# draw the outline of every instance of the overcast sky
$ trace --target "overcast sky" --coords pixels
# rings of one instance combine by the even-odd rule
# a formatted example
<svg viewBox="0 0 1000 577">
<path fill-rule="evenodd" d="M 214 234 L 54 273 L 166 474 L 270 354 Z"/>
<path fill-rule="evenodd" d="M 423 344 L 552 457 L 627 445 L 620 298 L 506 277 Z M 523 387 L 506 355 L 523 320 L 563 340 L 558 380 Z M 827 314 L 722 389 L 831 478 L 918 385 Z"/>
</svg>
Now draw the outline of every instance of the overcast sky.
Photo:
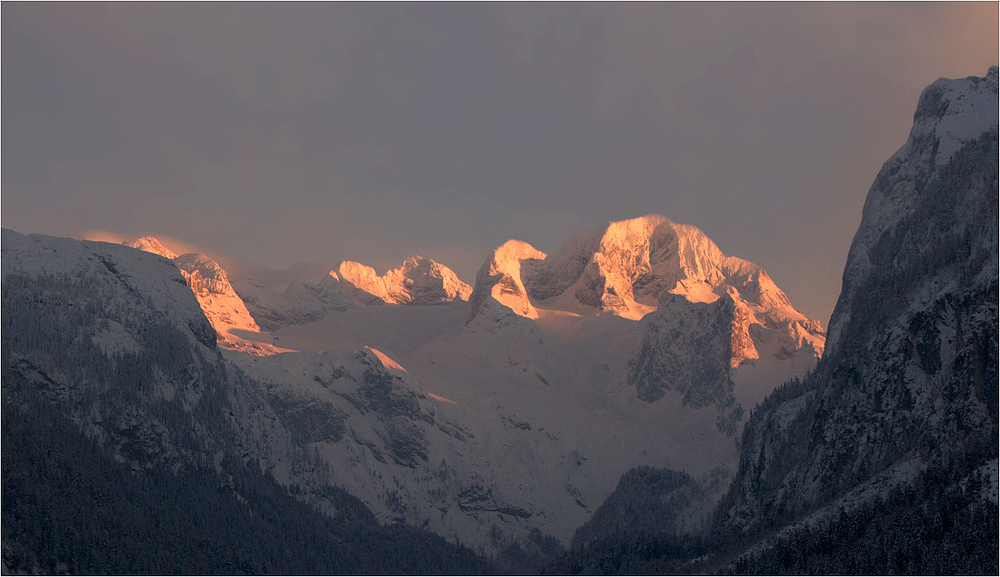
<svg viewBox="0 0 1000 577">
<path fill-rule="evenodd" d="M 433 257 L 471 283 L 491 247 L 515 237 L 551 254 L 570 235 L 617 220 L 655 212 L 700 228 L 726 252 L 764 266 L 797 307 L 826 324 L 840 289 L 843 267 L 868 189 L 882 163 L 905 141 L 920 91 L 939 77 L 983 76 L 998 59 L 998 3 L 707 4 L 425 4 L 142 3 L 102 4 L 2 3 L 3 112 L 2 225 L 20 231 L 80 237 L 92 230 L 176 238 L 213 252 L 279 267 L 298 261 L 358 260 L 384 271 L 412 253 Z"/>
</svg>

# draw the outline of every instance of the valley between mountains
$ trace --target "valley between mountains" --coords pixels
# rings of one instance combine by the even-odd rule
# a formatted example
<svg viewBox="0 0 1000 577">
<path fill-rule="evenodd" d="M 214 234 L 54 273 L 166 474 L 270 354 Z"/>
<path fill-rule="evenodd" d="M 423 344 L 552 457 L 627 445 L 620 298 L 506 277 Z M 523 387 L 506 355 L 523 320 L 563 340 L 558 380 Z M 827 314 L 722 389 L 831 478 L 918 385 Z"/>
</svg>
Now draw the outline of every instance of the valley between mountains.
<svg viewBox="0 0 1000 577">
<path fill-rule="evenodd" d="M 205 478 L 207 502 L 258 512 L 287 497 L 298 516 L 361 524 L 373 537 L 361 545 L 329 528 L 338 555 L 378 559 L 380 532 L 394 526 L 431 555 L 454 565 L 343 565 L 345 572 L 511 572 L 546 569 L 555 572 L 815 571 L 820 566 L 851 573 L 850 553 L 811 548 L 881 502 L 912 513 L 917 492 L 927 498 L 923 511 L 944 511 L 985 536 L 985 553 L 950 528 L 925 539 L 927 549 L 958 542 L 977 563 L 996 553 L 997 429 L 997 67 L 985 77 L 936 81 L 921 96 L 909 141 L 884 166 L 871 191 L 849 256 L 841 295 L 829 327 L 802 314 L 760 266 L 721 251 L 701 230 L 652 213 L 572 236 L 552 255 L 515 238 L 493 249 L 468 284 L 444 264 L 416 254 L 385 273 L 349 260 L 320 276 L 286 275 L 247 263 L 220 263 L 202 254 L 176 254 L 150 236 L 112 244 L 2 231 L 4 439 L 69 443 L 33 429 L 31 422 L 52 422 L 50 429 L 76 431 L 71 452 L 94 451 L 125 478 Z M 7 501 L 40 490 L 29 448 L 4 460 L 4 565 L 17 571 L 87 570 L 72 536 L 49 547 L 31 528 L 42 510 Z M 323 571 L 285 559 L 288 564 L 248 565 L 245 572 Z M 952 568 L 926 556 L 903 569 Z M 854 531 L 840 542 L 867 544 L 873 536 Z M 167 566 L 113 566 L 158 572 Z M 885 535 L 905 534 L 892 519 Z M 806 553 L 791 561 L 784 552 L 798 548 Z M 74 478 L 54 464 L 58 480 Z"/>
</svg>

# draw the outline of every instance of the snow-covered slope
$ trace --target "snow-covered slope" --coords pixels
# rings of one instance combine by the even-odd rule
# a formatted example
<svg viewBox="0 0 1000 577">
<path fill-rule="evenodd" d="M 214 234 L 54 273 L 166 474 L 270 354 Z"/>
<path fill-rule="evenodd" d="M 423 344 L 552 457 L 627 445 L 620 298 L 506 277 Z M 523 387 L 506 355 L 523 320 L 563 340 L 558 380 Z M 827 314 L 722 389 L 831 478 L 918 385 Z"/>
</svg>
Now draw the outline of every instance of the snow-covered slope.
<svg viewBox="0 0 1000 577">
<path fill-rule="evenodd" d="M 515 539 L 528 547 L 533 529 L 553 535 L 567 545 L 574 532 L 613 489 L 622 473 L 635 465 L 648 464 L 684 469 L 699 479 L 716 469 L 735 466 L 736 442 L 717 427 L 717 412 L 686 406 L 670 395 L 654 405 L 640 400 L 625 380 L 628 357 L 639 336 L 636 322 L 618 317 L 546 315 L 536 320 L 511 315 L 534 326 L 530 333 L 513 326 L 491 332 L 473 322 L 466 324 L 468 309 L 459 303 L 434 307 L 362 307 L 327 316 L 313 323 L 286 327 L 274 334 L 283 346 L 316 352 L 366 343 L 406 369 L 402 379 L 437 403 L 436 420 L 446 413 L 467 432 L 465 442 L 441 437 L 445 444 L 428 443 L 428 466 L 448 462 L 452 486 L 476 501 L 442 515 L 443 496 L 427 492 L 433 486 L 424 465 L 391 473 L 402 484 L 384 489 L 359 489 L 365 468 L 354 464 L 357 480 L 343 486 L 392 519 L 388 490 L 407 503 L 407 518 L 444 533 L 491 549 Z M 309 381 L 313 377 L 291 370 L 285 382 Z M 385 480 L 391 464 L 375 468 Z M 286 354 L 253 363 L 277 363 Z M 525 514 L 502 513 L 503 508 L 512 508 Z M 428 433 L 427 440 L 440 434 Z"/>
<path fill-rule="evenodd" d="M 932 466 L 947 471 L 938 478 L 967 477 L 986 465 L 995 467 L 998 444 L 998 182 L 997 67 L 992 67 L 986 77 L 936 81 L 920 97 L 909 139 L 884 165 L 871 188 L 845 268 L 842 291 L 831 320 L 827 352 L 813 374 L 802 382 L 788 384 L 766 400 L 746 426 L 738 475 L 720 511 L 719 527 L 747 535 L 799 519 L 833 518 L 841 510 L 882 496 Z"/>
<path fill-rule="evenodd" d="M 279 417 L 300 443 L 310 446 L 329 466 L 332 481 L 364 500 L 383 520 L 427 528 L 454 541 L 473 544 L 493 554 L 516 542 L 530 550 L 530 535 L 545 525 L 546 504 L 511 482 L 513 473 L 524 465 L 499 459 L 488 447 L 490 430 L 474 420 L 467 409 L 447 397 L 424 390 L 409 374 L 405 367 L 374 347 L 360 349 L 254 357 L 233 352 L 230 357 L 262 382 Z"/>
</svg>

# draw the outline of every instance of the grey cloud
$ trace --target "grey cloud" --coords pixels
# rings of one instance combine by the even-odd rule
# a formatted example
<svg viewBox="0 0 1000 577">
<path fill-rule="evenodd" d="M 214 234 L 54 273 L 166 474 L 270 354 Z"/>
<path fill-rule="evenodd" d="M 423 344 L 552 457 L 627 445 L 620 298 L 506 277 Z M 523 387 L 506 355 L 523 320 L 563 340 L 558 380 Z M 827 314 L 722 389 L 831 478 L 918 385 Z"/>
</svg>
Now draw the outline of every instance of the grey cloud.
<svg viewBox="0 0 1000 577">
<path fill-rule="evenodd" d="M 981 75 L 997 56 L 997 4 L 685 4 L 676 3 L 552 4 L 303 4 L 253 3 L 193 4 L 3 4 L 3 225 L 65 235 L 98 228 L 126 233 L 158 232 L 243 258 L 283 265 L 297 259 L 331 261 L 345 258 L 389 265 L 413 250 L 453 255 L 454 263 L 439 257 L 470 281 L 489 248 L 514 235 L 550 252 L 573 231 L 654 211 L 700 227 L 726 251 L 760 263 L 807 313 L 826 321 L 867 187 L 882 161 L 904 141 L 919 90 L 939 76 Z"/>
</svg>

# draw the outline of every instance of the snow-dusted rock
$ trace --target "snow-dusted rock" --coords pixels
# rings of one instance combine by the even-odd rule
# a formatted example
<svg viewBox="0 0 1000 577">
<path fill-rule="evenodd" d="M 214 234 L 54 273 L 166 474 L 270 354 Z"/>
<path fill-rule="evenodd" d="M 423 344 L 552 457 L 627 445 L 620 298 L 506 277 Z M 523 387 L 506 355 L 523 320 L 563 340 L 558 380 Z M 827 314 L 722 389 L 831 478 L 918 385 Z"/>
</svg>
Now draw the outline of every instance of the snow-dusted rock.
<svg viewBox="0 0 1000 577">
<path fill-rule="evenodd" d="M 199 254 L 186 254 L 175 258 L 174 262 L 178 266 L 199 302 L 204 312 L 224 340 L 230 337 L 230 330 L 235 329 L 259 332 L 259 328 L 243 302 L 235 292 L 228 280 L 226 273 L 214 260 Z"/>
<path fill-rule="evenodd" d="M 468 300 L 473 288 L 461 281 L 452 270 L 427 257 L 411 256 L 405 260 L 400 267 L 388 271 L 380 277 L 373 268 L 353 261 L 343 261 L 335 271 L 331 271 L 330 277 L 349 284 L 389 304 L 416 305 L 428 305 Z"/>
<path fill-rule="evenodd" d="M 521 277 L 522 261 L 534 261 L 547 258 L 545 254 L 526 243 L 512 239 L 493 250 L 477 275 L 475 288 L 470 299 L 471 312 L 470 319 L 477 316 L 490 299 L 504 306 L 517 315 L 530 318 L 537 318 L 537 312 L 530 302 Z"/>
<path fill-rule="evenodd" d="M 273 354 L 278 351 L 273 346 L 248 340 L 237 331 L 259 333 L 260 329 L 241 298 L 237 294 L 230 283 L 226 272 L 216 261 L 202 254 L 190 253 L 178 256 L 164 246 L 155 238 L 146 236 L 123 242 L 123 245 L 159 255 L 171 260 L 177 266 L 218 336 L 218 344 L 226 348 L 242 350 L 256 354 Z"/>
<path fill-rule="evenodd" d="M 168 249 L 157 239 L 153 237 L 146 236 L 124 241 L 123 245 L 159 255 L 171 260 L 175 259 L 178 255 Z"/>
<path fill-rule="evenodd" d="M 735 403 L 734 384 L 730 377 L 732 359 L 757 354 L 746 332 L 751 316 L 748 307 L 737 298 L 729 294 L 711 303 L 691 303 L 682 296 L 666 292 L 657 311 L 643 319 L 644 334 L 640 348 L 630 364 L 628 379 L 630 386 L 634 386 L 640 399 L 649 402 L 657 401 L 670 390 L 680 392 L 683 404 L 698 408 L 714 405 L 721 410 L 730 409 Z M 738 408 L 731 420 L 737 421 L 743 413 Z M 730 433 L 735 431 L 734 424 Z"/>
</svg>

